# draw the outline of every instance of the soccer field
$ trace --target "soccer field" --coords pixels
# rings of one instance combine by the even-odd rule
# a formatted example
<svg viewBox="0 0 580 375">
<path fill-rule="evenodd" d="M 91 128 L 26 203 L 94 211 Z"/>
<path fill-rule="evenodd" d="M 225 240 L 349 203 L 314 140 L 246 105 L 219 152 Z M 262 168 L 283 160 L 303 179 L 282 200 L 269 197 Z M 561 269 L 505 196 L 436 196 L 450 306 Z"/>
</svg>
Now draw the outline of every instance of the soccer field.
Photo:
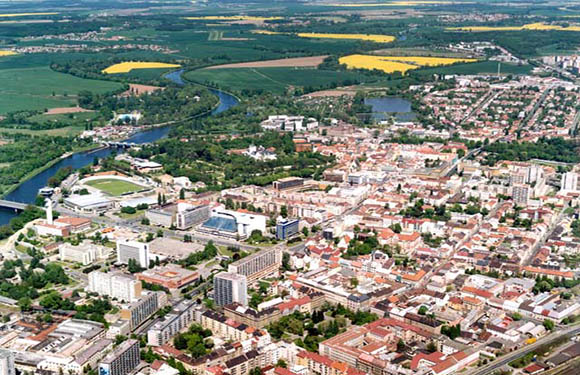
<svg viewBox="0 0 580 375">
<path fill-rule="evenodd" d="M 143 189 L 143 187 L 139 185 L 130 182 L 114 179 L 100 179 L 86 182 L 85 184 L 92 187 L 96 188 L 108 194 L 115 196 L 119 196 L 124 194 L 138 191 Z"/>
</svg>

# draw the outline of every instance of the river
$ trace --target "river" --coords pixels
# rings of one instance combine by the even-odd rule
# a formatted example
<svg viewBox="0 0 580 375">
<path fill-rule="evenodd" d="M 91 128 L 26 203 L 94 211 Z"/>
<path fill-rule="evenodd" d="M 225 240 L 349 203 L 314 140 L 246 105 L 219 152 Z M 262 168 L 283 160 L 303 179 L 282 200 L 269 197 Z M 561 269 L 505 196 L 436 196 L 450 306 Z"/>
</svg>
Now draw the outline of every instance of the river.
<svg viewBox="0 0 580 375">
<path fill-rule="evenodd" d="M 70 166 L 76 169 L 86 166 L 92 163 L 95 157 L 100 158 L 106 157 L 111 154 L 114 149 L 109 148 L 76 153 L 56 163 L 52 166 L 20 184 L 17 188 L 2 199 L 26 203 L 34 203 L 39 190 L 47 184 L 48 179 L 54 175 L 60 168 Z M 138 144 L 154 142 L 159 139 L 166 137 L 169 132 L 170 126 L 154 128 L 136 133 L 125 141 Z M 230 94 L 218 90 L 210 89 L 220 100 L 219 106 L 215 108 L 210 115 L 216 115 L 238 104 L 238 99 Z M 0 208 L 0 225 L 6 224 L 14 217 L 18 215 L 15 210 Z M 179 70 L 168 74 L 164 77 L 180 85 L 186 84 L 181 77 L 183 70 Z"/>
</svg>

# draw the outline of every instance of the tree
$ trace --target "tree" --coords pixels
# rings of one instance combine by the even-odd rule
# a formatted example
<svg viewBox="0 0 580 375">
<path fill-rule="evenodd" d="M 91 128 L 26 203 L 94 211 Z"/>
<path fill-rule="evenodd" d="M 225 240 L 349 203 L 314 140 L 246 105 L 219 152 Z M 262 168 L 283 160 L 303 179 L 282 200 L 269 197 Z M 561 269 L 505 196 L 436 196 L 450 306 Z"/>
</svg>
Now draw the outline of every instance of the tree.
<svg viewBox="0 0 580 375">
<path fill-rule="evenodd" d="M 397 341 L 397 351 L 400 352 L 404 350 L 405 348 L 405 343 L 402 339 L 399 339 L 398 343 Z"/>
<path fill-rule="evenodd" d="M 135 259 L 132 258 L 128 260 L 128 271 L 133 274 L 133 273 L 137 273 L 142 271 L 142 269 Z"/>
<path fill-rule="evenodd" d="M 179 199 L 183 200 L 184 198 L 185 200 L 185 189 L 182 188 L 179 193 Z"/>
<path fill-rule="evenodd" d="M 20 298 L 18 302 L 18 305 L 21 311 L 25 312 L 26 311 L 30 311 L 32 303 L 31 299 L 27 297 L 22 297 L 24 298 Z"/>
<path fill-rule="evenodd" d="M 308 237 L 309 233 L 308 227 L 305 226 L 302 231 L 303 235 L 306 237 Z"/>
<path fill-rule="evenodd" d="M 426 315 L 426 314 L 428 310 L 426 306 L 421 306 L 418 311 L 419 314 L 422 315 Z"/>
<path fill-rule="evenodd" d="M 553 331 L 555 327 L 555 325 L 553 321 L 549 319 L 545 319 L 543 322 L 543 324 L 546 329 L 546 330 Z"/>
<path fill-rule="evenodd" d="M 276 367 L 287 368 L 287 363 L 283 359 L 279 359 L 276 364 Z"/>
<path fill-rule="evenodd" d="M 356 277 L 352 277 L 350 280 L 350 284 L 352 288 L 356 288 L 359 284 L 359 282 L 357 278 Z"/>
<path fill-rule="evenodd" d="M 428 345 L 426 346 L 426 350 L 432 353 L 436 351 L 437 351 L 437 346 L 434 341 L 430 341 Z"/>
<path fill-rule="evenodd" d="M 280 210 L 280 214 L 283 218 L 287 218 L 288 216 L 288 209 L 286 205 L 283 205 Z"/>
</svg>

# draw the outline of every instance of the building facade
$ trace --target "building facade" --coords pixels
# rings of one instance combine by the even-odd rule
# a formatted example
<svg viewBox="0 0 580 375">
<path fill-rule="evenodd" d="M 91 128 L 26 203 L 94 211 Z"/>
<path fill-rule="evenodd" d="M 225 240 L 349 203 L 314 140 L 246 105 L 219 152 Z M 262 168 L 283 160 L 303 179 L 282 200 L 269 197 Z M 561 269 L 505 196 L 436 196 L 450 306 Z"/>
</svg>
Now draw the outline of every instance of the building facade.
<svg viewBox="0 0 580 375">
<path fill-rule="evenodd" d="M 112 352 L 104 358 L 99 365 L 99 375 L 126 375 L 133 371 L 140 363 L 140 357 L 139 342 L 136 340 L 130 339 L 121 344 Z"/>
<path fill-rule="evenodd" d="M 241 259 L 229 265 L 228 270 L 229 273 L 234 273 L 246 276 L 248 284 L 249 283 L 274 273 L 277 273 L 281 263 L 282 256 L 280 248 L 275 247 L 273 248 L 263 250 Z"/>
<path fill-rule="evenodd" d="M 142 291 L 141 282 L 125 274 L 106 273 L 98 271 L 94 271 L 88 274 L 89 284 L 87 290 L 101 295 L 105 295 L 119 300 L 128 302 L 137 300 L 141 297 Z"/>
<path fill-rule="evenodd" d="M 245 276 L 239 274 L 226 272 L 222 272 L 214 276 L 214 301 L 219 306 L 224 306 L 236 302 L 244 306 L 247 306 L 247 280 Z"/>
<path fill-rule="evenodd" d="M 147 268 L 149 265 L 149 246 L 147 243 L 143 243 L 135 241 L 131 241 L 125 240 L 126 241 L 119 240 L 117 243 L 117 263 L 127 264 L 130 259 L 134 259 L 142 268 Z"/>
</svg>

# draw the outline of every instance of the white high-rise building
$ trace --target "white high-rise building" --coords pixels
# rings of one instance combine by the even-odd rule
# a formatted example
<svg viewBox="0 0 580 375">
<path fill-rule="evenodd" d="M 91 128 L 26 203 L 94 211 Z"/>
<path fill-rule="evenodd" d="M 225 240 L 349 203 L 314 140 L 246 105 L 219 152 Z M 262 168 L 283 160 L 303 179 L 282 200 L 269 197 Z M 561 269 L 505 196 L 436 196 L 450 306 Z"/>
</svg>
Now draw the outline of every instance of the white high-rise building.
<svg viewBox="0 0 580 375">
<path fill-rule="evenodd" d="M 4 349 L 0 349 L 0 375 L 16 375 L 15 368 L 15 357 L 13 352 Z"/>
<path fill-rule="evenodd" d="M 562 175 L 561 182 L 561 190 L 568 191 L 577 191 L 578 189 L 578 173 L 572 172 L 567 172 Z"/>
<path fill-rule="evenodd" d="M 106 273 L 98 271 L 94 271 L 88 274 L 89 284 L 87 290 L 102 295 L 106 295 L 112 298 L 117 298 L 118 300 L 130 302 L 139 299 L 142 291 L 141 282 L 127 275 L 117 273 Z"/>
<path fill-rule="evenodd" d="M 149 244 L 135 241 L 123 240 L 119 240 L 117 243 L 117 259 L 118 263 L 127 264 L 130 259 L 134 259 L 142 268 L 147 268 L 149 265 Z"/>
<path fill-rule="evenodd" d="M 236 302 L 247 307 L 247 278 L 243 275 L 226 272 L 222 272 L 214 276 L 214 300 L 218 307 Z"/>
</svg>

